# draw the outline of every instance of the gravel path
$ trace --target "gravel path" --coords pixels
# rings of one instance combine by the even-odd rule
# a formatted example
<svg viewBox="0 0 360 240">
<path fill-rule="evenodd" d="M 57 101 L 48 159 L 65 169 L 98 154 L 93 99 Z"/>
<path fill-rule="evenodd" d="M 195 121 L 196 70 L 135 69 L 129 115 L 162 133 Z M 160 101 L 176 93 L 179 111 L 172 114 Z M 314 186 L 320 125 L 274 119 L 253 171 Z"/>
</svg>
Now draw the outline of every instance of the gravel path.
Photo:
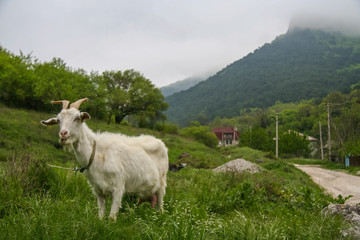
<svg viewBox="0 0 360 240">
<path fill-rule="evenodd" d="M 343 172 L 324 169 L 314 165 L 299 165 L 295 164 L 296 167 L 300 169 L 311 177 L 313 181 L 323 187 L 327 192 L 335 197 L 341 194 L 344 198 L 350 195 L 354 196 L 346 201 L 346 204 L 353 205 L 360 203 L 360 177 L 348 174 Z"/>
</svg>

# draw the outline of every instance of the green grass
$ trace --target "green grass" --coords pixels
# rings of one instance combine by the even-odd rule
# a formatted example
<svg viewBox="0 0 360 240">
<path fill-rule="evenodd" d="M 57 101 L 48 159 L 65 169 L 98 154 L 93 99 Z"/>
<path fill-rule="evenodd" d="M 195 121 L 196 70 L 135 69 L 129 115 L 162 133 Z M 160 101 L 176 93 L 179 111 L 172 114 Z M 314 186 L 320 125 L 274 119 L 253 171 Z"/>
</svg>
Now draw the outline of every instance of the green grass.
<svg viewBox="0 0 360 240">
<path fill-rule="evenodd" d="M 165 212 L 161 214 L 146 203 L 136 207 L 136 198 L 126 197 L 116 223 L 107 218 L 99 220 L 97 216 L 96 201 L 83 175 L 75 174 L 62 170 L 52 169 L 36 160 L 37 156 L 35 155 L 30 158 L 18 158 L 15 162 L 29 161 L 37 166 L 37 179 L 32 175 L 31 164 L 26 172 L 17 171 L 1 181 L 0 199 L 0 228 L 3 229 L 0 234 L 1 239 L 141 239 L 277 239 L 281 238 L 314 239 L 339 239 L 341 229 L 347 227 L 340 217 L 324 216 L 321 212 L 331 198 L 323 194 L 320 189 L 311 182 L 307 176 L 292 166 L 282 162 L 277 165 L 266 165 L 270 169 L 256 175 L 244 174 L 239 175 L 223 174 L 215 174 L 211 170 L 188 168 L 176 173 L 169 172 L 167 193 L 165 200 Z M 110 201 L 107 201 L 107 214 L 109 213 Z M 20 176 L 22 181 L 16 181 Z"/>
<path fill-rule="evenodd" d="M 6 155 L 7 161 L 0 162 L 0 239 L 337 239 L 341 238 L 341 230 L 349 227 L 340 216 L 325 216 L 322 211 L 333 199 L 327 195 L 305 174 L 297 169 L 287 160 L 275 160 L 272 155 L 247 148 L 238 148 L 210 149 L 192 140 L 173 135 L 166 135 L 148 130 L 131 128 L 126 126 L 109 125 L 90 119 L 89 126 L 95 130 L 121 132 L 129 135 L 150 134 L 163 139 L 169 149 L 170 162 L 187 161 L 191 166 L 175 173 L 169 172 L 165 200 L 165 212 L 161 213 L 153 209 L 146 203 L 136 206 L 137 199 L 129 196 L 124 197 L 123 205 L 116 223 L 107 218 L 99 221 L 96 200 L 84 176 L 80 173 L 75 174 L 68 170 L 51 168 L 45 163 L 53 163 L 63 166 L 76 165 L 73 154 L 65 152 L 57 146 L 57 127 L 48 128 L 37 125 L 41 119 L 47 119 L 49 115 L 29 111 L 9 109 L 1 107 L 0 112 L 0 129 L 2 134 L 5 126 L 11 126 L 7 134 L 2 136 L 0 148 Z M 256 174 L 216 174 L 210 169 L 236 157 L 259 163 L 265 170 Z M 183 152 L 191 153 L 191 158 L 178 160 L 178 156 Z M 111 201 L 107 202 L 107 216 L 109 212 Z M 24 143 L 27 138 L 32 140 Z"/>
<path fill-rule="evenodd" d="M 76 165 L 73 153 L 63 151 L 62 147 L 58 142 L 58 126 L 52 126 L 46 127 L 40 124 L 40 121 L 55 116 L 55 114 L 40 113 L 33 111 L 18 109 L 12 109 L 4 107 L 0 107 L 0 162 L 6 160 L 13 150 L 27 148 L 32 152 L 36 151 L 48 156 L 51 163 L 58 163 L 68 165 Z M 132 136 L 137 136 L 143 134 L 153 135 L 164 141 L 169 150 L 169 162 L 177 162 L 180 155 L 184 152 L 190 153 L 191 159 L 182 159 L 182 162 L 186 162 L 193 166 L 199 166 L 211 168 L 226 162 L 226 160 L 221 153 L 213 149 L 208 148 L 202 144 L 190 139 L 181 137 L 177 135 L 164 134 L 146 129 L 135 128 L 123 125 L 113 124 L 108 125 L 104 122 L 94 119 L 90 119 L 87 123 L 90 128 L 95 132 L 103 132 L 107 131 L 120 133 Z"/>
</svg>

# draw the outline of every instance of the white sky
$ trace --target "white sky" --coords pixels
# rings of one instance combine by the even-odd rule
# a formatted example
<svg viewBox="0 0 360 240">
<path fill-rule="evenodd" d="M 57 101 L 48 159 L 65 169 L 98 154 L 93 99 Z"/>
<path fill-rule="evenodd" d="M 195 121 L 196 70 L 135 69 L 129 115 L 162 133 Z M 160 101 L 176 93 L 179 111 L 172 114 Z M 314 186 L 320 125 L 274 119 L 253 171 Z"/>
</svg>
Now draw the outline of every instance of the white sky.
<svg viewBox="0 0 360 240">
<path fill-rule="evenodd" d="M 153 82 L 156 86 L 160 87 L 185 78 L 210 72 L 214 73 L 246 55 L 264 44 L 273 40 L 276 36 L 286 33 L 292 18 L 304 25 L 340 25 L 360 33 L 360 0 L 177 0 L 14 0 L 0 0 L 0 45 L 16 54 L 21 50 L 26 54 L 30 53 L 41 61 L 49 61 L 54 57 L 62 58 L 70 67 L 97 71 L 135 69 Z"/>
</svg>

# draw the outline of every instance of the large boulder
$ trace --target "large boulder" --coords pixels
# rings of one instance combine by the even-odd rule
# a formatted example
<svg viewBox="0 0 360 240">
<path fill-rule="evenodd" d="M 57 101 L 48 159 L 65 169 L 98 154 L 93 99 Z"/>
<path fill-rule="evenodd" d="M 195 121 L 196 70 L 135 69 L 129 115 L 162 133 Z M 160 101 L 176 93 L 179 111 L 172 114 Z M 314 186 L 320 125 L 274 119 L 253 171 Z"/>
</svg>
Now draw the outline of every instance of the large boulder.
<svg viewBox="0 0 360 240">
<path fill-rule="evenodd" d="M 346 221 L 348 221 L 351 225 L 351 227 L 342 231 L 342 236 L 345 237 L 350 237 L 354 239 L 360 239 L 360 206 L 358 205 L 336 204 L 331 204 L 322 211 L 326 214 L 330 214 L 334 215 L 337 214 L 342 215 Z"/>
<path fill-rule="evenodd" d="M 225 164 L 213 169 L 214 172 L 226 172 L 239 173 L 243 172 L 256 173 L 262 170 L 262 168 L 258 165 L 254 163 L 247 161 L 243 159 L 236 159 L 231 161 L 230 161 Z"/>
</svg>

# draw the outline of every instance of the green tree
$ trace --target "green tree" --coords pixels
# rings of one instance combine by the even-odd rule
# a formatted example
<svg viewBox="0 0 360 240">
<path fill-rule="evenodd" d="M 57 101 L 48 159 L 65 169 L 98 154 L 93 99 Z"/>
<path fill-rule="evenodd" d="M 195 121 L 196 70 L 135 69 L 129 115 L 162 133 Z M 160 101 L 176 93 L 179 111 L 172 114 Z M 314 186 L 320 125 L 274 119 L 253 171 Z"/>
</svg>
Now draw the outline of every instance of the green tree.
<svg viewBox="0 0 360 240">
<path fill-rule="evenodd" d="M 270 151 L 271 149 L 271 139 L 264 128 L 261 128 L 260 126 L 256 126 L 250 129 L 250 127 L 246 132 L 241 135 L 240 140 L 240 145 L 243 146 L 247 146 L 256 149 L 264 151 Z"/>
<path fill-rule="evenodd" d="M 51 62 L 39 63 L 34 66 L 34 71 L 37 76 L 37 80 L 34 84 L 34 90 L 35 96 L 42 100 L 46 104 L 52 100 L 59 99 L 67 99 L 73 101 L 85 97 L 90 97 L 95 90 L 94 86 L 91 82 L 88 75 L 82 69 L 76 70 L 72 70 L 71 68 L 67 67 L 65 62 L 58 58 L 53 58 Z"/>
<path fill-rule="evenodd" d="M 29 55 L 23 55 L 22 53 L 18 56 L 12 54 L 0 47 L 0 101 L 4 103 L 9 106 L 20 107 L 37 108 L 38 102 L 34 96 L 32 85 L 35 80 L 35 76 L 32 68 L 32 64 L 33 58 Z"/>
<path fill-rule="evenodd" d="M 350 153 L 354 155 L 360 152 L 357 148 L 359 146 L 360 140 L 360 104 L 354 103 L 347 107 L 343 106 L 341 109 L 341 113 L 337 117 L 333 117 L 331 122 L 332 132 L 332 138 L 336 144 L 333 148 L 339 148 L 340 152 L 339 154 L 343 156 Z"/>
<path fill-rule="evenodd" d="M 164 98 L 159 89 L 154 86 L 151 82 L 140 74 L 140 73 L 133 70 L 126 70 L 124 71 L 105 71 L 102 75 L 102 84 L 106 93 L 105 97 L 106 99 L 106 104 L 109 110 L 109 117 L 108 124 L 110 123 L 112 115 L 115 115 L 115 122 L 120 123 L 126 116 L 134 114 L 145 116 L 151 120 L 163 118 L 161 111 L 167 110 L 168 104 L 164 102 Z"/>
<path fill-rule="evenodd" d="M 279 136 L 279 153 L 282 155 L 291 155 L 301 157 L 307 157 L 311 154 L 311 150 L 309 146 L 309 142 L 306 138 L 305 136 L 301 136 L 299 133 L 292 131 L 287 131 L 289 132 L 280 133 Z"/>
</svg>

